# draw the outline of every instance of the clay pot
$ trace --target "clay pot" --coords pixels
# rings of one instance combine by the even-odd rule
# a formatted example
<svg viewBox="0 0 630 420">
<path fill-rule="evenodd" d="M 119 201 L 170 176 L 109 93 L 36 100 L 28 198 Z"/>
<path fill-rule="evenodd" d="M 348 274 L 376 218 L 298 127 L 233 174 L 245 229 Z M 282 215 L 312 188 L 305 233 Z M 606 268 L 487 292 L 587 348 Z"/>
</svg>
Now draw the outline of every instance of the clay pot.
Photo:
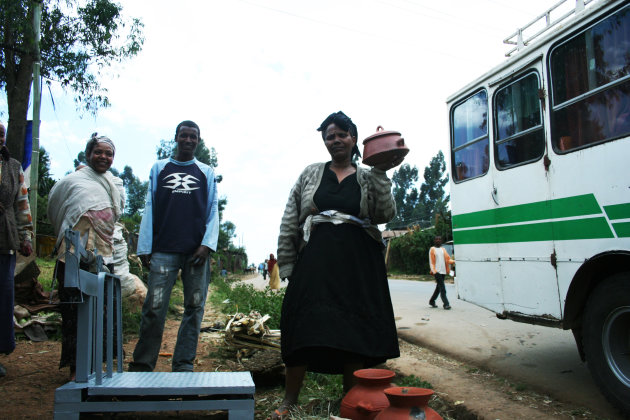
<svg viewBox="0 0 630 420">
<path fill-rule="evenodd" d="M 399 132 L 393 131 L 385 131 L 382 126 L 378 126 L 376 133 L 366 138 L 363 142 L 363 163 L 369 166 L 373 166 L 384 163 L 390 163 L 398 158 L 404 157 L 409 153 L 409 149 L 405 144 L 404 140 Z"/>
<path fill-rule="evenodd" d="M 390 380 L 396 375 L 393 371 L 382 369 L 362 369 L 354 372 L 356 378 L 358 383 L 348 392 L 341 402 L 340 417 L 356 420 L 373 420 L 381 410 L 389 406 L 389 402 L 383 391 L 391 386 Z"/>
<path fill-rule="evenodd" d="M 408 420 L 413 419 L 442 420 L 443 418 L 435 411 L 427 406 L 428 402 L 434 392 L 429 389 L 413 387 L 394 387 L 383 390 L 391 404 L 376 416 L 376 420 Z"/>
</svg>

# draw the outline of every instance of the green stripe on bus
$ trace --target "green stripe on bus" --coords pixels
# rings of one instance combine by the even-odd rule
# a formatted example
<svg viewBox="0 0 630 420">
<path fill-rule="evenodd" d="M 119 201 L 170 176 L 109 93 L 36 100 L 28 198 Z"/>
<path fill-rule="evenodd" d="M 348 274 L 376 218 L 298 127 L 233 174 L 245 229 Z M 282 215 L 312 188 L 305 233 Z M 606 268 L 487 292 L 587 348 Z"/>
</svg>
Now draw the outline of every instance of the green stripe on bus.
<svg viewBox="0 0 630 420">
<path fill-rule="evenodd" d="M 453 229 L 475 227 L 540 220 L 598 214 L 602 211 L 593 194 L 586 194 L 577 196 L 531 203 L 463 214 L 453 216 Z"/>
<path fill-rule="evenodd" d="M 630 203 L 626 203 L 624 204 L 620 204 L 614 205 L 604 206 L 604 209 L 609 219 L 612 220 L 630 218 Z"/>
<path fill-rule="evenodd" d="M 507 226 L 459 231 L 453 231 L 453 240 L 455 244 L 480 244 L 561 240 L 567 240 L 615 238 L 604 216 L 594 218 L 537 223 L 522 225 Z"/>
<path fill-rule="evenodd" d="M 620 223 L 613 223 L 613 227 L 618 237 L 630 237 L 630 222 L 624 222 Z"/>
</svg>

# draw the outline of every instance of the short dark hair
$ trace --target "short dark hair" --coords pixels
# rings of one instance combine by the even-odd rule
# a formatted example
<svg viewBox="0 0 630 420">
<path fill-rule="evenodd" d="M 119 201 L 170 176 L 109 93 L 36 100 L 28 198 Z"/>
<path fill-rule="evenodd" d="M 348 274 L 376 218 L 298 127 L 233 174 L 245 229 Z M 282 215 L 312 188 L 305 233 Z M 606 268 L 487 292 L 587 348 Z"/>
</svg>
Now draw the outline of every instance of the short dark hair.
<svg viewBox="0 0 630 420">
<path fill-rule="evenodd" d="M 320 125 L 317 130 L 321 132 L 322 137 L 325 141 L 325 132 L 328 126 L 333 123 L 341 129 L 350 133 L 351 136 L 357 139 L 357 144 L 353 147 L 352 154 L 353 158 L 355 155 L 362 156 L 358 148 L 358 132 L 356 124 L 345 114 L 341 111 L 330 114 Z"/>
<path fill-rule="evenodd" d="M 180 122 L 176 128 L 175 135 L 175 139 L 177 138 L 178 132 L 181 126 L 189 127 L 197 129 L 199 138 L 200 136 L 200 130 L 198 125 L 194 122 L 190 120 L 187 120 Z"/>
</svg>

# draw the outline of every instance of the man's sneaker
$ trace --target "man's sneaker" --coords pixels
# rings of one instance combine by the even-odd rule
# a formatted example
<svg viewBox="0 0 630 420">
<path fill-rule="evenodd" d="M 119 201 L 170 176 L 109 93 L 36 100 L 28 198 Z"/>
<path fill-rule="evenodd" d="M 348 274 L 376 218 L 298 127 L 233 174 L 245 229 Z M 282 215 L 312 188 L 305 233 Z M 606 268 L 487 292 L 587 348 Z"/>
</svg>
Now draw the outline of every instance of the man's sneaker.
<svg viewBox="0 0 630 420">
<path fill-rule="evenodd" d="M 437 308 L 437 304 L 436 306 L 435 302 L 430 301 L 429 304 L 432 308 Z"/>
<path fill-rule="evenodd" d="M 0 378 L 6 376 L 7 372 L 6 368 L 1 364 L 0 365 Z"/>
<path fill-rule="evenodd" d="M 450 310 L 451 308 L 451 306 L 449 305 L 445 305 L 444 308 L 446 310 Z"/>
</svg>

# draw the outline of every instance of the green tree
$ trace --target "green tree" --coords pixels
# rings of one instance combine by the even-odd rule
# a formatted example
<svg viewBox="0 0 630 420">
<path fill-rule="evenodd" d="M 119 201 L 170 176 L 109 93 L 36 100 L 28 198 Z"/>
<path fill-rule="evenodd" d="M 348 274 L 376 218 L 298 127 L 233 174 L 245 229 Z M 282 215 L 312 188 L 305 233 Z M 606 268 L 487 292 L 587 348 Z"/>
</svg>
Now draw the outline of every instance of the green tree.
<svg viewBox="0 0 630 420">
<path fill-rule="evenodd" d="M 397 210 L 397 216 L 385 226 L 389 229 L 401 229 L 416 224 L 418 221 L 414 219 L 414 212 L 419 202 L 419 197 L 418 190 L 415 185 L 418 180 L 418 169 L 414 166 L 412 167 L 408 164 L 403 164 L 399 169 L 395 171 L 392 177 L 393 189 L 393 194 Z"/>
<path fill-rule="evenodd" d="M 146 196 L 148 188 L 148 181 L 143 182 L 134 174 L 132 169 L 130 166 L 126 165 L 120 175 L 118 175 L 123 181 L 127 193 L 127 197 L 125 209 L 125 214 L 130 216 L 139 213 L 141 213 L 144 208 Z"/>
<path fill-rule="evenodd" d="M 47 217 L 48 195 L 56 181 L 50 176 L 50 160 L 48 152 L 42 147 L 40 147 L 39 152 L 38 179 L 37 212 L 37 234 L 50 235 L 54 235 L 54 230 Z"/>
<path fill-rule="evenodd" d="M 127 19 L 122 15 L 122 7 L 111 0 L 42 0 L 41 33 L 40 51 L 42 79 L 48 84 L 56 83 L 73 93 L 76 105 L 94 115 L 100 107 L 109 107 L 106 88 L 101 85 L 99 77 L 111 64 L 121 62 L 136 55 L 141 49 L 144 41 L 142 33 L 143 24 L 137 18 Z M 25 135 L 26 122 L 32 78 L 33 63 L 37 60 L 35 38 L 33 28 L 34 0 L 0 0 L 0 87 L 6 91 L 9 117 L 7 139 L 7 145 L 18 160 L 22 159 L 22 146 Z"/>
<path fill-rule="evenodd" d="M 86 164 L 86 160 L 85 153 L 86 152 L 83 151 L 79 152 L 76 159 L 74 159 L 74 166 L 75 170 L 79 165 L 84 165 Z M 117 173 L 116 176 L 118 176 Z"/>
<path fill-rule="evenodd" d="M 418 215 L 426 220 L 430 220 L 435 224 L 435 216 L 440 215 L 444 216 L 447 212 L 448 204 L 450 200 L 450 195 L 446 195 L 444 188 L 449 181 L 449 177 L 446 173 L 446 166 L 443 153 L 440 150 L 437 155 L 433 157 L 429 165 L 424 169 L 424 181 L 420 189 L 420 194 L 419 201 L 421 205 L 421 211 Z"/>
<path fill-rule="evenodd" d="M 39 147 L 39 152 L 38 177 L 38 195 L 42 197 L 47 197 L 50 191 L 55 183 L 55 181 L 50 175 L 50 158 L 48 153 L 43 147 Z M 39 216 L 39 210 L 38 213 Z"/>
</svg>

